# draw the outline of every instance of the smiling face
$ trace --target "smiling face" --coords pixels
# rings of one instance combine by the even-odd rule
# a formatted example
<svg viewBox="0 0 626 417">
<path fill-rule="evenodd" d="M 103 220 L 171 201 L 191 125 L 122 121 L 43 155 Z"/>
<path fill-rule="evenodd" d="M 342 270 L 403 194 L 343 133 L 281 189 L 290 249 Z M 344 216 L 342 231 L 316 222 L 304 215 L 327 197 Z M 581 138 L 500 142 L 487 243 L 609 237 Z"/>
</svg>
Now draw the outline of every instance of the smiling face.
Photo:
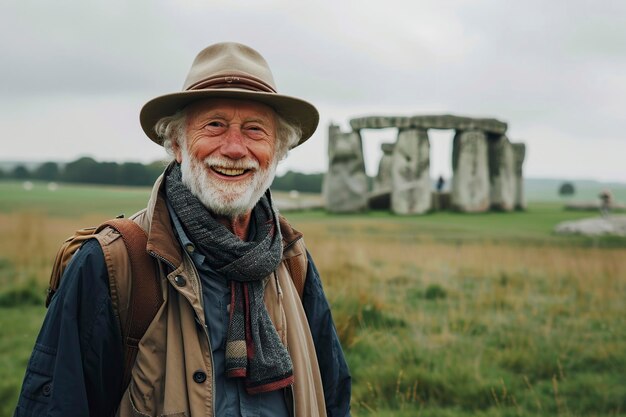
<svg viewBox="0 0 626 417">
<path fill-rule="evenodd" d="M 246 214 L 253 208 L 273 180 L 278 159 L 275 155 L 276 125 L 276 115 L 270 107 L 259 103 L 239 100 L 213 99 L 193 104 L 186 109 L 186 139 L 179 144 L 172 144 L 176 159 L 181 165 L 183 181 L 208 209 L 217 214 L 230 217 Z"/>
</svg>

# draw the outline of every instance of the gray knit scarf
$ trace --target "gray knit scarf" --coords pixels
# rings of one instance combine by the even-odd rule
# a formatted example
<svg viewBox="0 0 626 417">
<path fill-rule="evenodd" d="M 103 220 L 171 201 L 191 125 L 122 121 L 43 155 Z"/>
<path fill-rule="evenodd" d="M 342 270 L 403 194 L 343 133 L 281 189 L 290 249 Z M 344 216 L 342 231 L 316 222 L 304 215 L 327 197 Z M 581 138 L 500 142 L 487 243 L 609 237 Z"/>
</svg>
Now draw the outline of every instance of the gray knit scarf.
<svg viewBox="0 0 626 417">
<path fill-rule="evenodd" d="M 277 215 L 274 211 L 269 191 L 264 195 L 253 209 L 252 214 L 256 227 L 256 232 L 252 241 L 242 241 L 214 218 L 207 208 L 198 200 L 182 182 L 180 164 L 173 164 L 165 178 L 165 190 L 167 198 L 189 236 L 214 270 L 228 280 L 231 291 L 230 318 L 228 329 L 226 351 L 226 373 L 228 377 L 244 377 L 247 392 L 252 394 L 271 391 L 286 387 L 293 382 L 293 371 L 291 359 L 270 318 L 264 303 L 264 279 L 274 273 L 282 258 L 282 241 Z"/>
</svg>

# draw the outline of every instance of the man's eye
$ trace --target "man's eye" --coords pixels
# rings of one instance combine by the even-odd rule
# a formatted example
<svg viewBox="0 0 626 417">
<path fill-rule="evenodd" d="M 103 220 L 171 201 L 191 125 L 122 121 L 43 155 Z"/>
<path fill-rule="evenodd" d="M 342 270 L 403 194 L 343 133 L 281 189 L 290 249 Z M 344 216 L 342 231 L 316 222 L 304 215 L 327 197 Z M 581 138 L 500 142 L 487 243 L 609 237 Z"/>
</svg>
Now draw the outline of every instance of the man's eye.
<svg viewBox="0 0 626 417">
<path fill-rule="evenodd" d="M 262 126 L 256 125 L 250 125 L 246 127 L 247 130 L 253 132 L 263 132 L 265 131 Z"/>
<path fill-rule="evenodd" d="M 207 126 L 212 127 L 222 127 L 225 125 L 221 122 L 217 121 L 212 121 L 207 124 Z"/>
</svg>

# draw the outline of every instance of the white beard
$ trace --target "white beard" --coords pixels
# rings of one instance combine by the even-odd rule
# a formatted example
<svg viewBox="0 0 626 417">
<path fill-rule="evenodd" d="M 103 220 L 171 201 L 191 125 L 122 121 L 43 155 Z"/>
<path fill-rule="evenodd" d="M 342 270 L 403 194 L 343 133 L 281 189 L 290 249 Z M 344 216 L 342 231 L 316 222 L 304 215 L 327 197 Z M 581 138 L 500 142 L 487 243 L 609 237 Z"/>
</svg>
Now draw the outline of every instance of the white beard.
<svg viewBox="0 0 626 417">
<path fill-rule="evenodd" d="M 213 213 L 231 218 L 248 213 L 254 207 L 271 184 L 275 175 L 278 159 L 274 158 L 267 168 L 260 168 L 258 163 L 253 160 L 240 161 L 208 156 L 204 161 L 200 161 L 194 157 L 190 156 L 185 145 L 181 146 L 182 156 L 181 168 L 182 174 L 182 181 L 199 200 Z M 211 175 L 208 171 L 211 166 L 218 166 L 239 169 L 254 169 L 253 175 L 236 182 L 224 181 Z"/>
</svg>

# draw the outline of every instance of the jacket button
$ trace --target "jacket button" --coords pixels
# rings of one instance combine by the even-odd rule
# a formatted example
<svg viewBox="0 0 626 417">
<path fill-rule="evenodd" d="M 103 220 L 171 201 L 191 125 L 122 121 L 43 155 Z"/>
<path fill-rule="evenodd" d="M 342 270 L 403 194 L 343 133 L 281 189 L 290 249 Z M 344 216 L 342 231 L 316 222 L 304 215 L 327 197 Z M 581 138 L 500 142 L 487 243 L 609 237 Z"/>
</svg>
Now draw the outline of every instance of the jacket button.
<svg viewBox="0 0 626 417">
<path fill-rule="evenodd" d="M 43 395 L 47 397 L 50 396 L 52 389 L 51 384 L 47 384 L 42 387 L 42 391 Z"/>
<path fill-rule="evenodd" d="M 195 251 L 195 246 L 191 243 L 187 243 L 185 247 L 186 251 L 191 254 L 192 253 Z"/>
<path fill-rule="evenodd" d="M 175 284 L 180 287 L 184 287 L 186 284 L 186 279 L 181 275 L 177 275 L 174 279 Z"/>
<path fill-rule="evenodd" d="M 193 379 L 196 383 L 200 384 L 205 382 L 207 378 L 206 373 L 202 371 L 195 371 L 193 375 Z"/>
</svg>

